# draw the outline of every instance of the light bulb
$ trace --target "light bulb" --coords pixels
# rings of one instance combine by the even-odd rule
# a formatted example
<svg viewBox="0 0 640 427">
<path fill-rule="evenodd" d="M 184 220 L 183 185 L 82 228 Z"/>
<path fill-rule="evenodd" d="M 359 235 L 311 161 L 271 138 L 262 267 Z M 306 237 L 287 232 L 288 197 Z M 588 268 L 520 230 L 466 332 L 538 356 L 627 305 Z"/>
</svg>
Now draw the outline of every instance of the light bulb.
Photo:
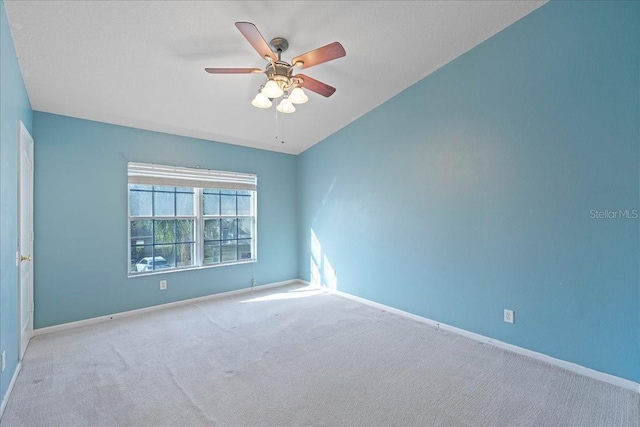
<svg viewBox="0 0 640 427">
<path fill-rule="evenodd" d="M 282 96 L 284 92 L 282 88 L 273 80 L 269 80 L 265 85 L 261 92 L 263 94 L 269 98 L 273 99 L 278 98 Z"/>
<path fill-rule="evenodd" d="M 258 108 L 268 108 L 272 106 L 272 103 L 266 95 L 260 92 L 259 92 L 252 101 L 252 105 Z"/>
<path fill-rule="evenodd" d="M 294 106 L 289 99 L 285 97 L 282 100 L 277 107 L 277 110 L 282 113 L 292 113 L 296 111 L 295 107 Z"/>
<path fill-rule="evenodd" d="M 295 87 L 291 92 L 291 93 L 288 98 L 292 103 L 297 104 L 302 104 L 307 102 L 308 101 L 308 97 L 300 87 Z"/>
</svg>

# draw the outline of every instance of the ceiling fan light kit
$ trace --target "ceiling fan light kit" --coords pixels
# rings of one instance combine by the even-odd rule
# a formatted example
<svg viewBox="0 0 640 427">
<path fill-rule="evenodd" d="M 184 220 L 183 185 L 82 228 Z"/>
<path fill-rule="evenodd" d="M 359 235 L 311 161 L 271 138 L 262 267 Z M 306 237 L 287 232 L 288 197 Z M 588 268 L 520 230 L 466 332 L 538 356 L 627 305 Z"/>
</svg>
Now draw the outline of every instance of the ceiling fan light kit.
<svg viewBox="0 0 640 427">
<path fill-rule="evenodd" d="M 287 95 L 285 93 L 285 95 L 279 104 L 276 109 L 280 112 L 283 113 L 292 113 L 296 111 L 296 110 L 292 102 L 289 100 Z"/>
<path fill-rule="evenodd" d="M 273 99 L 281 97 L 284 93 L 283 88 L 274 80 L 269 79 L 261 91 L 261 94 Z"/>
<path fill-rule="evenodd" d="M 302 104 L 307 102 L 308 101 L 308 97 L 301 88 L 302 87 L 296 86 L 291 92 L 289 96 L 289 99 L 292 103 L 297 104 Z"/>
<path fill-rule="evenodd" d="M 308 102 L 308 97 L 302 88 L 312 91 L 326 97 L 330 97 L 336 89 L 326 84 L 302 74 L 293 75 L 293 68 L 298 67 L 303 69 L 345 56 L 346 52 L 339 42 L 334 42 L 294 58 L 290 64 L 282 60 L 280 55 L 288 49 L 289 44 L 286 39 L 278 37 L 271 40 L 268 45 L 254 24 L 247 22 L 236 22 L 236 26 L 261 57 L 269 61 L 264 71 L 257 68 L 205 68 L 206 72 L 213 74 L 248 74 L 264 72 L 267 77 L 267 81 L 261 88 L 250 104 L 258 108 L 268 108 L 274 105 L 272 101 L 282 97 L 276 108 L 280 113 L 293 113 L 296 109 L 294 104 L 302 104 Z"/>
<path fill-rule="evenodd" d="M 260 90 L 258 93 L 252 101 L 252 105 L 258 108 L 270 108 L 272 105 L 272 103 L 268 96 L 263 93 Z"/>
</svg>

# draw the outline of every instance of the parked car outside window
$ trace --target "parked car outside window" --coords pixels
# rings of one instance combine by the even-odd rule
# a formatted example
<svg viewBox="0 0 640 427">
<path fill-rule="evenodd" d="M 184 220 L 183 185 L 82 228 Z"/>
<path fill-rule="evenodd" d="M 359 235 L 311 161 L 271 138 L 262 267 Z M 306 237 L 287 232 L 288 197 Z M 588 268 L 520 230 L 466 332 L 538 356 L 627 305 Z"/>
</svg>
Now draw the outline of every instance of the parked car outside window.
<svg viewBox="0 0 640 427">
<path fill-rule="evenodd" d="M 151 271 L 165 268 L 169 268 L 169 265 L 165 258 L 160 256 L 155 257 L 147 257 L 140 259 L 136 265 L 136 269 L 138 272 L 147 271 Z"/>
</svg>

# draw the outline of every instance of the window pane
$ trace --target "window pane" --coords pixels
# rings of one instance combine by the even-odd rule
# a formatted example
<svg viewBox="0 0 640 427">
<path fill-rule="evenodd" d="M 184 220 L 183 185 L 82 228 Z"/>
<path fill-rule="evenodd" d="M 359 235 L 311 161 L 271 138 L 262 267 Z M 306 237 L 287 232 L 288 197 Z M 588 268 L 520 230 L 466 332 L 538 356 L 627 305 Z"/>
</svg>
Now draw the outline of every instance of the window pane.
<svg viewBox="0 0 640 427">
<path fill-rule="evenodd" d="M 220 246 L 219 242 L 211 243 L 212 244 L 207 243 L 204 247 L 204 264 L 212 264 L 220 262 Z"/>
<path fill-rule="evenodd" d="M 236 215 L 236 196 L 221 195 L 221 215 Z"/>
<path fill-rule="evenodd" d="M 155 247 L 149 246 L 145 246 L 144 249 L 145 256 L 132 263 L 131 270 L 134 272 L 141 272 L 157 270 L 169 268 L 171 267 L 165 258 L 161 256 L 152 256 L 152 253 Z"/>
<path fill-rule="evenodd" d="M 239 195 L 251 195 L 251 192 L 247 190 L 238 190 L 237 193 Z"/>
<path fill-rule="evenodd" d="M 177 215 L 182 216 L 182 215 L 186 216 L 190 216 L 194 215 L 194 194 L 185 193 L 176 193 L 177 203 L 176 207 L 177 209 Z"/>
<path fill-rule="evenodd" d="M 177 247 L 177 256 L 176 258 L 177 262 L 177 266 L 180 267 L 190 266 L 195 264 L 194 247 L 193 242 L 188 244 L 180 244 L 176 245 Z"/>
<path fill-rule="evenodd" d="M 151 250 L 151 246 L 131 246 L 131 260 L 130 271 L 135 272 L 139 271 L 139 270 L 136 264 L 142 260 L 147 256 L 147 250 L 150 254 Z"/>
<path fill-rule="evenodd" d="M 220 219 L 206 219 L 204 227 L 204 237 L 205 241 L 208 240 L 220 240 Z"/>
<path fill-rule="evenodd" d="M 204 215 L 219 215 L 220 213 L 219 199 L 219 195 L 215 194 L 203 194 L 204 201 L 203 199 L 204 208 L 203 206 Z"/>
<path fill-rule="evenodd" d="M 133 216 L 152 215 L 152 192 L 129 190 L 129 196 L 130 200 L 129 201 L 130 215 Z"/>
<path fill-rule="evenodd" d="M 175 220 L 154 220 L 154 227 L 155 243 L 171 243 L 175 242 L 175 229 L 174 231 Z"/>
<path fill-rule="evenodd" d="M 185 193 L 195 194 L 194 193 L 194 189 L 189 187 L 176 187 L 176 192 Z"/>
<path fill-rule="evenodd" d="M 238 196 L 237 199 L 237 207 L 238 211 L 237 214 L 240 215 L 251 215 L 251 197 L 249 196 Z"/>
<path fill-rule="evenodd" d="M 154 191 L 175 192 L 175 187 L 167 186 L 155 186 L 153 187 Z"/>
<path fill-rule="evenodd" d="M 130 222 L 130 231 L 131 243 L 137 245 L 152 244 L 152 220 L 134 220 Z"/>
<path fill-rule="evenodd" d="M 238 243 L 238 256 L 239 260 L 247 260 L 252 258 L 251 253 L 251 239 L 246 239 L 244 240 L 239 240 Z"/>
<path fill-rule="evenodd" d="M 231 239 L 236 239 L 237 237 L 236 219 L 222 219 L 221 224 L 222 240 L 225 241 Z"/>
<path fill-rule="evenodd" d="M 225 242 L 221 245 L 222 253 L 222 262 L 233 261 L 237 260 L 237 241 L 233 240 L 234 241 Z"/>
<path fill-rule="evenodd" d="M 150 270 L 159 270 L 169 268 L 173 268 L 175 265 L 175 256 L 174 245 L 155 245 L 154 248 L 154 258 L 152 264 L 151 262 L 153 268 L 150 268 Z"/>
<path fill-rule="evenodd" d="M 251 224 L 252 226 L 252 222 L 251 218 L 241 218 L 237 220 L 238 222 L 238 238 L 250 238 L 252 237 L 251 233 L 252 229 Z"/>
<path fill-rule="evenodd" d="M 177 220 L 176 229 L 176 242 L 194 242 L 194 220 Z"/>
<path fill-rule="evenodd" d="M 236 191 L 234 190 L 220 190 L 220 193 L 224 195 L 224 194 L 229 195 L 235 195 L 236 193 Z"/>
<path fill-rule="evenodd" d="M 137 190 L 141 190 L 152 191 L 152 186 L 148 185 L 134 184 L 129 184 L 129 189 Z"/>
<path fill-rule="evenodd" d="M 175 216 L 174 202 L 175 203 L 175 193 L 168 193 L 154 192 L 154 215 L 160 215 Z"/>
</svg>

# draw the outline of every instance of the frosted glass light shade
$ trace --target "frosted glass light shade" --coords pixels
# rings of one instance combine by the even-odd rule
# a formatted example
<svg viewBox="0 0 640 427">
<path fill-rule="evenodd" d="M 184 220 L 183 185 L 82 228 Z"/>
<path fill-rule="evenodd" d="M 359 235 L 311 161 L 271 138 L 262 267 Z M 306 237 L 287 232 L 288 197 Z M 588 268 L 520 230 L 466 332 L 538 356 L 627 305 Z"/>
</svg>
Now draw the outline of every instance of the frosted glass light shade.
<svg viewBox="0 0 640 427">
<path fill-rule="evenodd" d="M 261 92 L 263 94 L 269 98 L 273 99 L 278 98 L 282 96 L 284 92 L 280 86 L 273 80 L 269 80 L 265 85 Z"/>
<path fill-rule="evenodd" d="M 307 102 L 308 101 L 308 97 L 300 87 L 295 87 L 291 92 L 291 93 L 288 98 L 292 103 L 297 104 L 302 104 Z"/>
<path fill-rule="evenodd" d="M 284 98 L 279 104 L 277 107 L 277 110 L 282 113 L 292 113 L 296 111 L 295 107 L 294 106 L 288 98 Z"/>
<path fill-rule="evenodd" d="M 258 108 L 268 108 L 272 106 L 272 103 L 266 95 L 260 92 L 259 92 L 252 101 L 252 105 Z"/>
</svg>

